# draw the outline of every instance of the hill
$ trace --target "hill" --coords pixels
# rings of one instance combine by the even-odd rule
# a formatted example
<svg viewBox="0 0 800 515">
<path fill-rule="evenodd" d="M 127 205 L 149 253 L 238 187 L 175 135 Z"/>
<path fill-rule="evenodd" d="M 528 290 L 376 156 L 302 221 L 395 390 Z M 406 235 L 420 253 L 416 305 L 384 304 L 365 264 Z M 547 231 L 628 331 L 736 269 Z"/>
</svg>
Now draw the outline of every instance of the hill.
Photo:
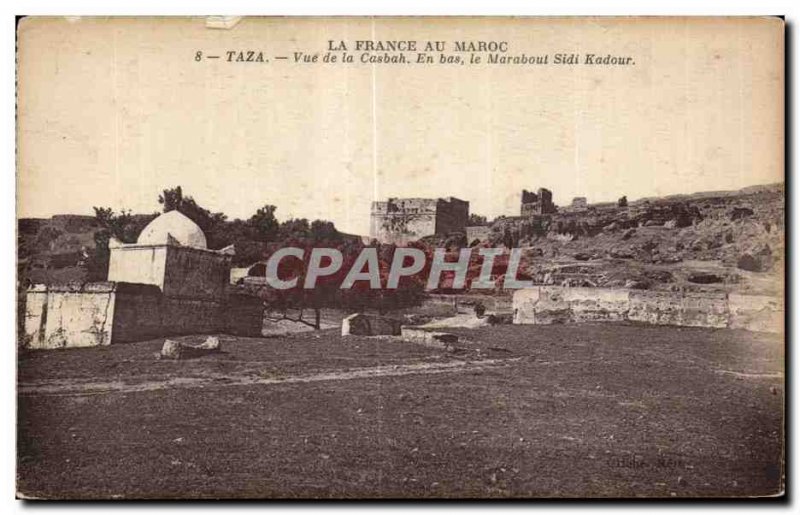
<svg viewBox="0 0 800 515">
<path fill-rule="evenodd" d="M 559 284 L 577 286 L 622 286 L 642 288 L 708 290 L 745 290 L 753 292 L 775 293 L 782 290 L 785 247 L 785 195 L 783 183 L 746 188 L 738 191 L 710 192 L 638 200 L 625 207 L 610 204 L 590 205 L 582 211 L 565 210 L 555 214 L 529 217 L 503 217 L 492 222 L 487 238 L 471 245 L 522 247 L 528 249 L 530 272 L 541 284 Z"/>
<path fill-rule="evenodd" d="M 773 294 L 783 292 L 785 193 L 783 183 L 750 187 L 735 191 L 719 191 L 639 199 L 622 208 L 612 203 L 592 204 L 582 211 L 563 208 L 556 214 L 525 217 L 500 217 L 491 223 L 485 239 L 467 243 L 463 234 L 424 238 L 425 243 L 434 246 L 501 246 L 526 248 L 529 275 L 539 284 L 672 289 L 742 291 Z M 94 216 L 57 215 L 49 219 L 19 219 L 18 225 L 19 284 L 82 281 L 86 279 L 86 258 L 94 252 L 96 235 L 104 229 Z M 239 231 L 242 235 L 237 241 L 237 259 L 246 261 L 236 265 L 245 266 L 258 259 L 263 243 L 248 240 L 248 231 Z M 233 234 L 242 221 L 225 222 L 225 232 Z M 140 225 L 155 215 L 134 215 L 136 224 Z M 301 221 L 285 222 L 290 225 Z"/>
</svg>

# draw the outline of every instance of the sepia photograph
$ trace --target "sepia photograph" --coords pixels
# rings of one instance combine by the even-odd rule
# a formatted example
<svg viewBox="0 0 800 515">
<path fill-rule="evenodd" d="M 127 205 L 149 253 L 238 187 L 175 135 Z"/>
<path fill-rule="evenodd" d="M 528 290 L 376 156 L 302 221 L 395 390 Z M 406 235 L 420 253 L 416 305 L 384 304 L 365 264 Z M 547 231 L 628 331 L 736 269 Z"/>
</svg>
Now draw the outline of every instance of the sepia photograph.
<svg viewBox="0 0 800 515">
<path fill-rule="evenodd" d="M 16 415 L 15 492 L 19 500 L 175 500 L 774 499 L 787 495 L 786 240 L 785 20 L 777 16 L 463 16 L 218 16 L 25 16 L 16 18 Z"/>
</svg>

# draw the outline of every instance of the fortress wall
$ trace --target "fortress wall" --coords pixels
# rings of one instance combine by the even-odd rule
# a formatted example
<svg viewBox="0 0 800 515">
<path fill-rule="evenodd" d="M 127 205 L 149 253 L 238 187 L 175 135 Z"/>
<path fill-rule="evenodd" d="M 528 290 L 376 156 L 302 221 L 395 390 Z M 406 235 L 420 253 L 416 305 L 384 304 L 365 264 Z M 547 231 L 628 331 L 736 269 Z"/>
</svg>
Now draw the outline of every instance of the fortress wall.
<svg viewBox="0 0 800 515">
<path fill-rule="evenodd" d="M 384 202 L 373 202 L 371 208 L 370 236 L 382 242 L 400 244 L 404 244 L 430 235 L 447 233 L 464 230 L 468 219 L 469 203 L 455 198 L 441 199 L 432 199 L 416 198 L 398 199 L 394 198 Z"/>
<path fill-rule="evenodd" d="M 374 218 L 372 219 L 373 227 L 371 233 L 372 237 L 382 242 L 403 245 L 411 241 L 417 240 L 423 237 L 435 234 L 436 219 L 434 214 L 418 214 L 397 213 Z"/>
<path fill-rule="evenodd" d="M 773 297 L 717 293 L 669 292 L 595 288 L 570 288 L 554 286 L 539 286 L 516 291 L 513 298 L 514 324 L 544 324 L 627 320 L 657 325 L 671 325 L 697 327 L 744 329 L 756 331 L 783 332 L 784 307 L 781 300 Z"/>
<path fill-rule="evenodd" d="M 446 234 L 465 231 L 469 215 L 469 203 L 455 198 L 450 198 L 445 200 L 441 199 L 437 202 L 435 234 Z"/>
</svg>

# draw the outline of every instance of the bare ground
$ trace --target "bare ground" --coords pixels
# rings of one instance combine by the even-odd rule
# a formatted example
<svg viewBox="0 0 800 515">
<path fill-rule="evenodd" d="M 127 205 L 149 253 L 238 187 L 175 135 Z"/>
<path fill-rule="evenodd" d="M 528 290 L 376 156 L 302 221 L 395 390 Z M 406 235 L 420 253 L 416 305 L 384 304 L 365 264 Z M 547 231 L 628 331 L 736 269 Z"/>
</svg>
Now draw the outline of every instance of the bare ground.
<svg viewBox="0 0 800 515">
<path fill-rule="evenodd" d="M 322 498 L 714 496 L 773 495 L 781 491 L 783 424 L 783 338 L 739 331 L 610 324 L 567 326 L 504 326 L 455 330 L 463 339 L 456 354 L 389 339 L 341 338 L 333 331 L 269 339 L 221 337 L 224 353 L 181 362 L 154 360 L 162 340 L 99 348 L 30 352 L 19 354 L 18 490 L 22 496 L 49 498 L 242 498 L 285 497 Z"/>
</svg>

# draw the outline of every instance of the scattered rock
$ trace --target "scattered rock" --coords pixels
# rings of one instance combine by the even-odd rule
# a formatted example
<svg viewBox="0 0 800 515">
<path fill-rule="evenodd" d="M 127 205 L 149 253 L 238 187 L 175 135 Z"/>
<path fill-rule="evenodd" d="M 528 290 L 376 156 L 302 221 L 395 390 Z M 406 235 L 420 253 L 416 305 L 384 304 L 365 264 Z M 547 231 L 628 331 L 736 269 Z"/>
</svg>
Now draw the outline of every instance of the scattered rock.
<svg viewBox="0 0 800 515">
<path fill-rule="evenodd" d="M 740 269 L 753 272 L 762 272 L 762 267 L 760 261 L 750 254 L 745 253 L 738 258 L 737 263 L 737 267 Z"/>
<path fill-rule="evenodd" d="M 341 336 L 356 335 L 366 336 L 387 335 L 401 335 L 401 321 L 392 318 L 375 315 L 370 315 L 359 313 L 355 313 L 342 320 Z"/>
<path fill-rule="evenodd" d="M 724 282 L 722 277 L 715 274 L 709 273 L 693 273 L 688 276 L 688 281 L 697 284 L 709 284 L 720 283 Z"/>
<path fill-rule="evenodd" d="M 698 213 L 692 214 L 682 213 L 675 219 L 675 223 L 676 227 L 680 228 L 684 228 L 693 225 L 695 218 L 701 218 Z"/>
<path fill-rule="evenodd" d="M 734 207 L 730 215 L 730 220 L 734 221 L 742 219 L 753 216 L 755 212 L 751 209 L 746 207 Z"/>
<path fill-rule="evenodd" d="M 164 341 L 161 352 L 156 355 L 157 359 L 166 359 L 179 360 L 197 358 L 208 354 L 220 352 L 220 343 L 217 337 L 211 336 L 202 343 L 195 345 L 168 339 Z"/>
<path fill-rule="evenodd" d="M 579 252 L 581 253 L 577 253 L 573 256 L 575 260 L 583 261 L 588 261 L 592 259 L 591 255 L 587 253 Z"/>
<path fill-rule="evenodd" d="M 434 318 L 430 315 L 418 314 L 406 314 L 403 318 L 404 324 L 409 325 L 421 325 L 429 322 Z"/>
<path fill-rule="evenodd" d="M 654 262 L 659 263 L 670 264 L 682 262 L 682 258 L 678 255 L 674 254 L 668 254 L 666 255 L 659 255 L 657 259 L 654 260 Z"/>
<path fill-rule="evenodd" d="M 503 313 L 501 314 L 489 314 L 486 318 L 487 322 L 491 325 L 498 325 L 513 324 L 513 314 L 509 313 Z"/>
<path fill-rule="evenodd" d="M 172 340 L 165 340 L 161 350 L 160 357 L 164 359 L 173 359 L 178 360 L 182 358 L 183 351 L 183 347 L 179 342 Z"/>
<path fill-rule="evenodd" d="M 625 249 L 612 249 L 609 254 L 611 258 L 624 259 L 633 259 L 635 256 L 633 252 L 629 250 Z"/>
<path fill-rule="evenodd" d="M 197 347 L 197 348 L 206 350 L 217 351 L 221 350 L 219 338 L 215 336 L 209 336 L 204 342 Z"/>
<path fill-rule="evenodd" d="M 427 346 L 443 349 L 449 352 L 455 351 L 454 344 L 458 342 L 458 336 L 454 334 L 441 332 L 428 331 L 423 329 L 413 328 L 408 328 L 404 327 L 402 330 L 402 338 Z"/>
<path fill-rule="evenodd" d="M 668 271 L 664 270 L 651 270 L 644 273 L 647 278 L 660 283 L 670 283 L 674 282 L 674 278 L 673 274 Z"/>
</svg>

